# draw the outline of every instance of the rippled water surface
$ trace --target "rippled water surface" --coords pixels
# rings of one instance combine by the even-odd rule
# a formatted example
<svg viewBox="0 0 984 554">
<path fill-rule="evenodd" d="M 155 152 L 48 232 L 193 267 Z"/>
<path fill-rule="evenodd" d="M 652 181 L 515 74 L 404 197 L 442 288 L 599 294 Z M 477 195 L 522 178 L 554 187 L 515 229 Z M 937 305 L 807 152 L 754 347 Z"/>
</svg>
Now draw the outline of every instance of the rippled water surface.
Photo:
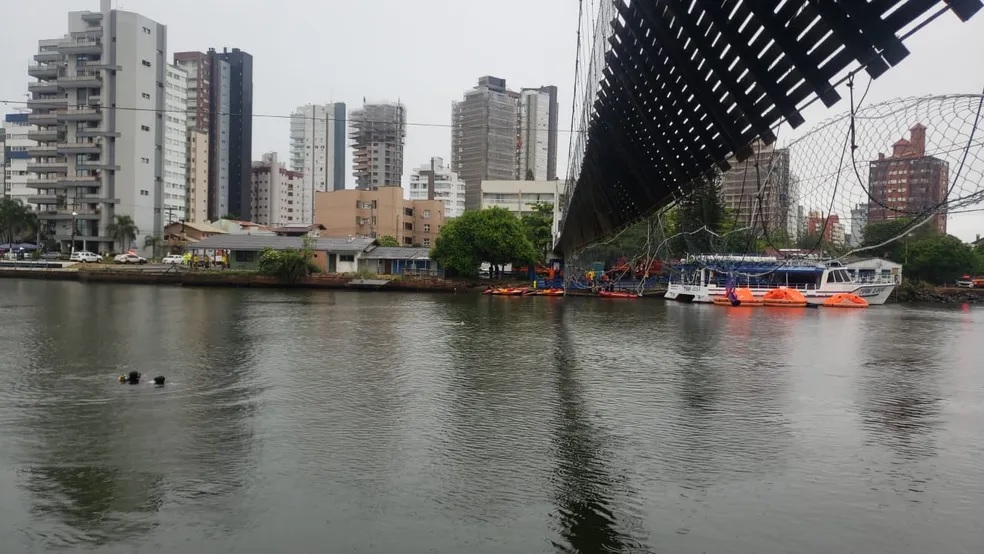
<svg viewBox="0 0 984 554">
<path fill-rule="evenodd" d="M 3 280 L 0 284 L 0 533 L 3 554 L 52 550 L 149 553 L 396 552 L 950 553 L 979 552 L 984 542 L 984 310 L 882 307 L 865 311 L 737 309 L 643 301 L 185 289 Z M 119 385 L 114 377 L 131 369 L 168 376 L 166 387 Z"/>
</svg>

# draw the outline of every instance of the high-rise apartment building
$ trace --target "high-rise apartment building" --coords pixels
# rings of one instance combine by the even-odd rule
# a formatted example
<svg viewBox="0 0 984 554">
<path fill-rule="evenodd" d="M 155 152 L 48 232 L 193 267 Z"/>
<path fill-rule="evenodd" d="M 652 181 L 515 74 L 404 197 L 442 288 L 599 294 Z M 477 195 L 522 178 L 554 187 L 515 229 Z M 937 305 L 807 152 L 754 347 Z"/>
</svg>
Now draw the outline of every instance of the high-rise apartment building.
<svg viewBox="0 0 984 554">
<path fill-rule="evenodd" d="M 61 38 L 42 40 L 27 73 L 36 80 L 29 83 L 29 123 L 38 127 L 28 135 L 39 144 L 29 148 L 28 185 L 38 191 L 31 201 L 39 205 L 39 218 L 62 244 L 94 250 L 111 250 L 142 245 L 144 236 L 162 234 L 164 210 L 165 110 L 167 71 L 166 27 L 136 13 L 111 9 L 111 0 L 101 0 L 101 10 L 68 13 L 68 34 Z M 108 231 L 117 216 L 130 216 L 139 230 L 135 245 L 117 245 Z"/>
<path fill-rule="evenodd" d="M 351 113 L 350 120 L 354 173 L 357 188 L 364 190 L 385 186 L 400 186 L 402 182 L 404 149 L 406 134 L 406 108 L 400 103 L 380 103 L 372 104 L 364 103 L 362 108 Z"/>
<path fill-rule="evenodd" d="M 3 128 L 0 132 L 0 153 L 3 169 L 0 179 L 3 184 L 2 195 L 18 199 L 26 204 L 30 204 L 34 190 L 28 187 L 28 178 L 27 165 L 29 161 L 28 149 L 37 143 L 27 137 L 34 128 L 28 121 L 28 112 L 5 114 Z"/>
<path fill-rule="evenodd" d="M 876 222 L 900 218 L 918 217 L 925 215 L 932 218 L 934 227 L 941 233 L 945 233 L 947 216 L 945 203 L 948 195 L 948 161 L 926 155 L 926 127 L 919 123 L 910 128 L 910 139 L 902 138 L 893 145 L 892 155 L 888 157 L 880 153 L 877 160 L 869 161 L 869 187 L 870 199 L 867 222 Z"/>
<path fill-rule="evenodd" d="M 822 212 L 816 211 L 810 211 L 807 216 L 806 220 L 805 237 L 809 240 L 817 240 L 822 238 L 822 241 L 830 245 L 841 246 L 845 245 L 845 228 L 837 214 L 829 214 L 825 216 Z"/>
<path fill-rule="evenodd" d="M 855 208 L 851 210 L 851 227 L 850 239 L 847 244 L 852 247 L 859 247 L 864 241 L 864 230 L 867 224 L 868 212 L 867 204 L 858 204 Z"/>
<path fill-rule="evenodd" d="M 253 216 L 252 221 L 261 225 L 278 226 L 300 223 L 310 223 L 313 215 L 300 211 L 299 197 L 304 184 L 301 172 L 288 170 L 285 165 L 279 161 L 276 153 L 263 154 L 262 161 L 253 163 L 251 171 L 251 212 Z"/>
<path fill-rule="evenodd" d="M 195 223 L 208 223 L 208 165 L 209 161 L 208 148 L 208 133 L 191 127 L 187 130 L 187 150 L 186 159 L 188 176 L 186 190 L 186 217 L 188 222 Z"/>
<path fill-rule="evenodd" d="M 797 188 L 790 177 L 789 149 L 777 149 L 756 141 L 752 146 L 753 154 L 743 162 L 730 159 L 731 169 L 723 174 L 720 195 L 726 209 L 730 210 L 739 227 L 749 227 L 758 235 L 776 236 L 780 233 L 790 233 L 794 228 L 797 211 Z M 794 232 L 790 238 L 796 238 Z"/>
<path fill-rule="evenodd" d="M 185 71 L 187 77 L 186 88 L 186 121 L 187 125 L 186 154 L 187 177 L 186 184 L 186 218 L 188 222 L 199 223 L 208 222 L 209 176 L 209 135 L 211 115 L 211 71 L 212 65 L 210 55 L 199 52 L 183 52 L 174 55 L 174 64 Z M 228 175 L 226 171 L 224 187 L 228 189 Z M 228 163 L 228 148 L 226 144 L 226 166 Z"/>
<path fill-rule="evenodd" d="M 313 216 L 314 207 L 313 202 L 315 192 L 341 190 L 345 188 L 346 109 L 345 103 L 332 103 L 321 105 L 308 104 L 297 108 L 291 116 L 290 139 L 290 168 L 303 174 L 303 184 L 298 198 L 299 204 L 298 209 L 303 221 L 310 221 Z"/>
<path fill-rule="evenodd" d="M 465 186 L 456 173 L 450 170 L 441 157 L 432 157 L 430 163 L 420 166 L 411 173 L 409 185 L 409 199 L 414 200 L 437 200 L 443 202 L 445 218 L 459 217 L 465 210 Z"/>
<path fill-rule="evenodd" d="M 478 209 L 481 204 L 481 180 L 506 180 L 527 179 L 550 180 L 556 179 L 559 111 L 556 86 L 548 86 L 516 92 L 508 90 L 504 79 L 483 75 L 475 88 L 465 93 L 463 100 L 452 104 L 452 144 L 451 167 L 466 184 L 468 209 Z"/>
<path fill-rule="evenodd" d="M 188 162 L 187 158 L 188 140 L 187 105 L 187 74 L 184 69 L 173 65 L 166 68 L 164 124 L 165 122 L 163 198 L 164 225 L 187 220 L 187 200 Z"/>
<path fill-rule="evenodd" d="M 188 121 L 193 128 L 208 133 L 208 192 L 208 214 L 210 219 L 217 219 L 230 213 L 245 221 L 250 218 L 250 209 L 253 97 L 252 56 L 236 47 L 218 52 L 213 48 L 206 52 L 179 52 L 174 55 L 175 63 L 189 73 L 188 95 L 189 110 L 194 114 Z"/>
</svg>

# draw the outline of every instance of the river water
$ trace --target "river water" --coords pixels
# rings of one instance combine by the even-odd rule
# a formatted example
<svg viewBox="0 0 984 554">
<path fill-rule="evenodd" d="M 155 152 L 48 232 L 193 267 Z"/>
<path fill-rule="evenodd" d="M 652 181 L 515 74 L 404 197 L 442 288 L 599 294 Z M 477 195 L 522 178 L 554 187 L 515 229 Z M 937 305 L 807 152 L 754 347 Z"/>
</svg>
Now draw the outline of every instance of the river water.
<svg viewBox="0 0 984 554">
<path fill-rule="evenodd" d="M 884 306 L 863 311 L 742 309 L 637 301 L 298 291 L 217 290 L 3 280 L 0 286 L 0 537 L 4 554 L 58 550 L 133 553 L 405 552 L 942 553 L 979 552 L 984 542 L 984 310 Z M 116 375 L 131 370 L 168 377 L 166 386 L 117 384 Z"/>
</svg>

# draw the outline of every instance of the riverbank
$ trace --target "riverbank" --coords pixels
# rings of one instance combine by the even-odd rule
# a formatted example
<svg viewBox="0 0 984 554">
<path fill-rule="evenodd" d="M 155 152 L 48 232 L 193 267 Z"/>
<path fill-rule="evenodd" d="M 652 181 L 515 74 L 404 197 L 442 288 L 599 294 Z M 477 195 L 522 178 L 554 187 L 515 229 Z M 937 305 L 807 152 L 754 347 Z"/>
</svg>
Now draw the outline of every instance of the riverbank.
<svg viewBox="0 0 984 554">
<path fill-rule="evenodd" d="M 373 290 L 415 292 L 443 292 L 450 293 L 463 292 L 478 285 L 463 281 L 429 277 L 379 276 L 370 280 L 344 274 L 320 274 L 307 277 L 292 283 L 286 283 L 274 277 L 249 271 L 214 270 L 192 271 L 166 267 L 158 268 L 107 266 L 93 266 L 79 268 L 73 267 L 64 269 L 0 268 L 0 278 L 54 280 L 77 281 L 85 283 L 111 283 L 205 287 L 292 288 L 347 290 Z"/>
<path fill-rule="evenodd" d="M 921 282 L 904 281 L 898 288 L 895 295 L 901 303 L 920 302 L 946 304 L 967 304 L 984 305 L 984 289 L 979 289 L 939 286 Z"/>
</svg>

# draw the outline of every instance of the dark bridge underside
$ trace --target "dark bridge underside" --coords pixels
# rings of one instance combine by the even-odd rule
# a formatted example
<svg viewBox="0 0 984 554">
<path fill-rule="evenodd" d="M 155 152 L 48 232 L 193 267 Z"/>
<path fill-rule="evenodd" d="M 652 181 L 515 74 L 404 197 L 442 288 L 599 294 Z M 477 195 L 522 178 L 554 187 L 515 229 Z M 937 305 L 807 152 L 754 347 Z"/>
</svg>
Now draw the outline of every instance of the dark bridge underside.
<svg viewBox="0 0 984 554">
<path fill-rule="evenodd" d="M 965 22 L 982 8 L 982 0 L 793 0 L 634 0 L 616 0 L 618 11 L 602 80 L 589 127 L 583 164 L 568 208 L 557 250 L 565 254 L 604 237 L 666 205 L 688 189 L 690 183 L 717 168 L 728 170 L 726 160 L 734 155 L 740 162 L 751 155 L 750 145 L 758 138 L 770 145 L 776 138 L 770 128 L 783 119 L 795 128 L 805 122 L 796 107 L 817 96 L 828 108 L 841 99 L 831 81 L 851 67 L 861 66 L 875 79 L 909 54 L 899 37 L 902 30 L 924 21 L 946 6 Z"/>
</svg>

